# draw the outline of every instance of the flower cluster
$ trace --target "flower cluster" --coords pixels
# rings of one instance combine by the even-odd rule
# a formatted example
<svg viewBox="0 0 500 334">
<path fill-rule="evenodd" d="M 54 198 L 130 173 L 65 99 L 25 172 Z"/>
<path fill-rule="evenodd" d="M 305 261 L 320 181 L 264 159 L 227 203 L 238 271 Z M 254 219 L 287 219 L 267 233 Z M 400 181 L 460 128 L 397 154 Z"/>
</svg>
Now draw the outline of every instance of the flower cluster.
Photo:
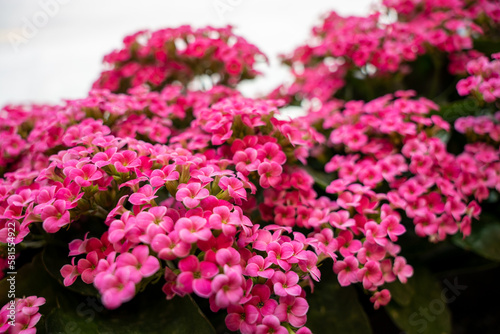
<svg viewBox="0 0 500 334">
<path fill-rule="evenodd" d="M 146 84 L 154 90 L 161 90 L 165 85 L 177 82 L 187 85 L 197 78 L 202 79 L 202 85 L 208 78 L 209 83 L 216 83 L 234 86 L 241 80 L 253 78 L 260 73 L 255 69 L 255 64 L 266 60 L 265 56 L 254 46 L 241 37 L 233 34 L 232 27 L 218 28 L 207 27 L 198 29 L 194 29 L 189 26 L 183 26 L 176 28 L 168 28 L 152 32 L 148 31 L 141 31 L 124 38 L 124 48 L 112 52 L 104 57 L 104 63 L 110 65 L 111 69 L 103 72 L 92 87 L 109 89 L 114 92 L 125 92 L 132 87 L 136 87 Z"/>
<path fill-rule="evenodd" d="M 469 141 L 458 155 L 448 152 L 444 139 L 454 130 L 439 114 L 439 105 L 411 90 L 401 90 L 365 101 L 341 101 L 333 98 L 355 72 L 377 76 L 404 70 L 405 66 L 427 51 L 447 53 L 457 73 L 466 68 L 471 76 L 459 82 L 458 91 L 492 103 L 498 98 L 498 53 L 491 62 L 471 49 L 473 36 L 487 28 L 474 22 L 486 13 L 496 25 L 499 16 L 488 0 L 455 12 L 463 1 L 385 1 L 384 5 L 400 13 L 400 21 L 384 24 L 380 13 L 364 18 L 343 18 L 331 12 L 314 32 L 314 42 L 298 49 L 287 59 L 297 80 L 291 86 L 270 95 L 287 99 L 254 99 L 243 97 L 234 87 L 239 81 L 258 75 L 254 67 L 261 53 L 242 38 L 232 34 L 230 27 L 221 29 L 184 27 L 135 34 L 124 39 L 125 47 L 105 57 L 112 69 L 102 73 L 87 97 L 52 106 L 7 106 L 0 111 L 0 135 L 4 144 L 0 154 L 0 251 L 9 243 L 65 241 L 70 249 L 66 263 L 59 271 L 66 287 L 78 281 L 94 286 L 108 310 L 129 302 L 150 284 L 161 282 L 166 299 L 194 294 L 207 300 L 212 312 L 224 311 L 227 329 L 247 333 L 307 333 L 308 296 L 321 278 L 320 268 L 328 259 L 341 287 L 360 283 L 376 309 L 389 303 L 391 295 L 386 283 L 407 281 L 414 269 L 402 255 L 400 239 L 410 227 L 434 243 L 460 232 L 464 237 L 470 234 L 472 221 L 479 218 L 482 203 L 500 188 L 500 114 L 459 118 L 453 127 Z M 33 296 L 16 301 L 16 325 L 8 325 L 9 303 L 0 311 L 0 331 L 34 333 L 44 299 Z M 287 120 L 277 116 L 291 98 L 313 100 L 306 116 Z M 196 89 L 195 81 L 203 82 L 208 76 L 213 86 Z M 0 256 L 0 269 L 7 269 L 7 261 Z"/>
<path fill-rule="evenodd" d="M 36 325 L 39 321 L 42 315 L 39 312 L 39 307 L 45 304 L 45 299 L 34 296 L 30 296 L 22 299 L 18 298 L 6 304 L 0 311 L 0 333 L 17 334 L 31 334 L 36 333 Z"/>
<path fill-rule="evenodd" d="M 437 115 L 428 115 L 437 105 L 423 98 L 416 100 L 409 98 L 415 93 L 407 91 L 381 97 L 367 103 L 352 101 L 343 104 L 337 101 L 326 104 L 308 119 L 314 123 L 321 119 L 325 135 L 329 136 L 328 144 L 336 151 L 325 166 L 326 173 L 335 173 L 336 177 L 326 188 L 326 192 L 338 195 L 336 204 L 346 210 L 344 221 L 349 218 L 353 219 L 352 224 L 365 226 L 373 220 L 373 214 L 379 215 L 379 225 L 371 232 L 383 247 L 386 242 L 383 238 L 397 239 L 396 235 L 391 235 L 391 229 L 403 234 L 404 230 L 399 224 L 401 218 L 397 212 L 402 211 L 406 217 L 412 219 L 417 235 L 430 237 L 433 241 L 442 240 L 448 235 L 461 231 L 466 237 L 470 232 L 471 219 L 479 217 L 480 209 L 476 201 L 480 202 L 488 198 L 488 189 L 496 188 L 498 167 L 495 163 L 499 156 L 490 150 L 473 151 L 475 156 L 466 153 L 456 156 L 447 152 L 445 144 L 434 135 L 450 130 L 450 125 Z M 489 166 L 481 163 L 489 157 Z M 384 225 L 389 224 L 389 231 Z M 390 220 L 384 220 L 388 215 Z M 457 178 L 462 182 L 456 183 Z"/>
<path fill-rule="evenodd" d="M 332 11 L 325 16 L 321 24 L 312 30 L 312 37 L 308 43 L 297 48 L 292 54 L 283 56 L 283 62 L 291 67 L 295 78 L 294 83 L 278 87 L 272 95 L 298 100 L 315 98 L 322 102 L 327 101 L 345 86 L 346 80 L 353 80 L 361 78 L 386 78 L 388 73 L 398 73 L 401 77 L 411 74 L 411 63 L 424 54 L 431 54 L 435 72 L 439 71 L 442 63 L 448 63 L 448 71 L 453 74 L 464 74 L 466 62 L 483 54 L 472 49 L 474 39 L 485 34 L 494 33 L 500 21 L 498 7 L 493 1 L 483 0 L 469 6 L 465 6 L 466 1 L 444 1 L 424 0 L 420 1 L 386 0 L 379 11 L 366 17 L 343 17 Z"/>
<path fill-rule="evenodd" d="M 459 81 L 457 85 L 457 91 L 461 96 L 472 95 L 480 101 L 484 101 L 488 103 L 494 102 L 500 98 L 500 53 L 497 53 L 490 56 L 494 59 L 490 62 L 487 57 L 479 57 L 468 62 L 466 66 L 467 71 L 470 76 Z"/>
</svg>

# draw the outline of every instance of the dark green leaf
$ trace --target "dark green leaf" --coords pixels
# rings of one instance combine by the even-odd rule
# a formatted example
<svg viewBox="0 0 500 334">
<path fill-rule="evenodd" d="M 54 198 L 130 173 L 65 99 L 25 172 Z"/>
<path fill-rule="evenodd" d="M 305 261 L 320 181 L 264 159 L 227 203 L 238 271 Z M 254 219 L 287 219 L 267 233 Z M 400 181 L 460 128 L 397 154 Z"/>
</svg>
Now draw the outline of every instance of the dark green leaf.
<svg viewBox="0 0 500 334">
<path fill-rule="evenodd" d="M 500 223 L 494 218 L 490 216 L 487 216 L 478 223 L 472 224 L 472 231 L 470 235 L 463 240 L 461 236 L 457 235 L 452 239 L 456 245 L 465 249 L 470 250 L 488 259 L 496 261 L 500 261 Z"/>
<path fill-rule="evenodd" d="M 405 306 L 409 305 L 415 293 L 414 286 L 411 284 L 403 284 L 398 281 L 397 281 L 387 284 L 387 289 L 388 288 L 391 294 L 392 300 L 400 305 Z"/>
<path fill-rule="evenodd" d="M 333 174 L 328 174 L 324 172 L 318 171 L 308 166 L 303 167 L 314 180 L 316 184 L 322 188 L 324 190 L 327 188 L 334 179 Z"/>
<path fill-rule="evenodd" d="M 123 305 L 118 310 L 106 310 L 95 297 L 85 297 L 72 293 L 57 295 L 58 307 L 49 314 L 46 320 L 46 329 L 48 333 L 98 333 L 102 334 L 107 333 L 140 334 L 144 333 L 159 334 L 163 333 L 173 334 L 177 333 L 181 334 L 188 333 L 211 334 L 215 332 L 211 325 L 190 297 L 182 298 L 177 297 L 170 301 L 166 300 L 158 285 L 153 287 L 138 295 L 130 302 Z"/>
<path fill-rule="evenodd" d="M 445 292 L 449 294 L 453 293 L 452 291 L 444 290 L 430 272 L 422 268 L 417 268 L 415 272 L 414 276 L 409 279 L 406 287 L 397 286 L 397 282 L 389 286 L 391 293 L 395 292 L 395 298 L 386 307 L 387 312 L 394 322 L 394 323 L 408 334 L 445 334 L 451 332 L 451 320 L 449 311 L 446 303 L 447 299 L 453 296 L 447 296 Z M 406 290 L 407 296 L 404 295 Z"/>
<path fill-rule="evenodd" d="M 63 278 L 60 273 L 60 269 L 65 265 L 71 263 L 68 256 L 68 252 L 67 248 L 60 247 L 52 245 L 48 245 L 43 251 L 42 256 L 43 265 L 49 274 L 55 279 L 63 286 Z M 83 295 L 90 296 L 98 296 L 98 292 L 92 284 L 87 284 L 82 281 L 81 278 L 77 278 L 77 279 L 73 284 L 65 288 Z"/>
<path fill-rule="evenodd" d="M 359 334 L 372 333 L 368 318 L 359 302 L 357 293 L 355 288 L 351 286 L 347 287 L 341 287 L 333 275 L 323 275 L 322 281 L 315 286 L 314 292 L 307 297 L 309 304 L 308 320 L 306 325 L 311 329 L 313 333 L 340 333 L 345 334 L 354 333 Z M 326 265 L 329 269 L 331 270 L 330 266 Z"/>
<path fill-rule="evenodd" d="M 25 265 L 16 272 L 15 279 L 15 292 L 16 298 L 21 298 L 35 295 L 39 297 L 44 297 L 46 300 L 46 304 L 40 307 L 40 311 L 42 317 L 37 325 L 38 330 L 37 334 L 45 334 L 44 326 L 45 316 L 52 308 L 56 307 L 56 295 L 61 292 L 56 290 L 59 288 L 58 283 L 47 273 L 42 264 L 41 253 L 34 257 L 32 262 Z M 0 283 L 0 304 L 3 305 L 7 303 L 10 299 L 8 295 L 9 283 L 5 277 Z"/>
</svg>

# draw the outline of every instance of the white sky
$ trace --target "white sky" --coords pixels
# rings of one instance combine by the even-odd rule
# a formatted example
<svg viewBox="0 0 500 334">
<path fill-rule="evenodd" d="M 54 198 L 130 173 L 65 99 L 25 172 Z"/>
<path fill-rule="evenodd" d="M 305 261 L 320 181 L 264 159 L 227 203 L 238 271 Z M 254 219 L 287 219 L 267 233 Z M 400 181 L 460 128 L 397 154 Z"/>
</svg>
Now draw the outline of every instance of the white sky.
<svg viewBox="0 0 500 334">
<path fill-rule="evenodd" d="M 63 99 L 84 97 L 101 70 L 101 58 L 113 49 L 120 47 L 123 36 L 145 28 L 155 29 L 190 24 L 196 27 L 207 25 L 218 26 L 230 24 L 236 27 L 236 33 L 243 36 L 250 42 L 258 46 L 270 59 L 270 66 L 262 68 L 266 76 L 243 85 L 244 94 L 251 95 L 268 91 L 286 78 L 286 72 L 277 61 L 277 54 L 289 51 L 306 40 L 312 27 L 321 15 L 329 10 L 335 10 L 344 15 L 364 15 L 370 11 L 370 5 L 376 0 L 354 0 L 350 1 L 328 0 L 141 0 L 0 0 L 0 106 L 10 103 L 55 103 Z M 17 44 L 12 42 L 13 35 L 18 37 Z"/>
</svg>

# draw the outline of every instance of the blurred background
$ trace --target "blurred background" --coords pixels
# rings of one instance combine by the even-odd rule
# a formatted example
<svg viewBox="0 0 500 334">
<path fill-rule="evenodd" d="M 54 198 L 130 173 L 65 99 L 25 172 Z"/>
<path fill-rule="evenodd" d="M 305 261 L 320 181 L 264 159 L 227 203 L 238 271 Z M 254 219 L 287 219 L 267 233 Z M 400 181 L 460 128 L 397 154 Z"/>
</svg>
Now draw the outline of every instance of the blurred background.
<svg viewBox="0 0 500 334">
<path fill-rule="evenodd" d="M 349 2 L 338 0 L 200 0 L 166 1 L 153 0 L 145 1 L 118 0 L 0 0 L 0 106 L 10 103 L 56 103 L 62 99 L 80 98 L 85 96 L 102 68 L 101 62 L 104 55 L 121 46 L 123 37 L 144 28 L 156 29 L 187 24 L 197 27 L 206 25 L 219 26 L 232 25 L 236 28 L 235 32 L 260 48 L 269 58 L 270 64 L 261 68 L 265 76 L 242 85 L 241 89 L 246 95 L 253 96 L 270 90 L 287 78 L 287 71 L 279 66 L 278 54 L 291 51 L 308 37 L 311 29 L 318 21 L 320 16 L 330 10 L 334 10 L 343 15 L 364 15 L 369 12 L 374 0 L 358 0 Z"/>
</svg>

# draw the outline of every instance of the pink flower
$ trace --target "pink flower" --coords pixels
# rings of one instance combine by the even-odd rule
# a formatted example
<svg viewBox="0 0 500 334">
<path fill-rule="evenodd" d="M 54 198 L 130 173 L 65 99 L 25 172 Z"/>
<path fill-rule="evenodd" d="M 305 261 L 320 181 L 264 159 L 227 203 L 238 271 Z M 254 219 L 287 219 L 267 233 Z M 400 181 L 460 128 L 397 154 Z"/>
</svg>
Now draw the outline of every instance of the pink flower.
<svg viewBox="0 0 500 334">
<path fill-rule="evenodd" d="M 141 164 L 140 159 L 137 158 L 137 153 L 129 150 L 125 150 L 115 154 L 112 156 L 111 160 L 117 172 L 122 173 L 127 173 L 135 168 Z"/>
<path fill-rule="evenodd" d="M 156 198 L 155 194 L 157 190 L 153 190 L 152 186 L 148 184 L 139 189 L 136 193 L 132 194 L 129 198 L 129 202 L 135 205 L 140 205 L 149 204 Z"/>
<path fill-rule="evenodd" d="M 289 322 L 292 326 L 296 327 L 300 327 L 304 326 L 307 320 L 307 314 L 309 306 L 305 298 L 299 297 L 287 296 L 285 297 L 280 297 L 280 304 L 278 305 L 274 314 L 276 315 L 281 322 Z"/>
<path fill-rule="evenodd" d="M 368 261 L 363 268 L 359 269 L 357 273 L 357 279 L 362 282 L 365 289 L 370 289 L 374 286 L 378 286 L 383 284 L 383 275 L 380 266 L 379 262 L 373 261 Z"/>
<path fill-rule="evenodd" d="M 383 290 L 375 292 L 373 296 L 370 299 L 371 302 L 374 303 L 374 308 L 377 310 L 380 306 L 384 306 L 388 304 L 391 299 L 391 295 L 389 290 L 387 289 L 383 289 Z"/>
<path fill-rule="evenodd" d="M 265 316 L 261 324 L 257 326 L 256 334 L 289 334 L 288 330 L 284 327 L 280 325 L 280 320 L 274 315 L 268 315 L 266 316 Z"/>
<path fill-rule="evenodd" d="M 120 267 L 130 266 L 130 272 L 129 276 L 131 280 L 137 280 L 136 284 L 144 277 L 149 277 L 156 273 L 160 268 L 160 264 L 157 258 L 149 254 L 149 247 L 145 245 L 141 245 L 134 248 L 131 253 L 128 252 L 120 254 L 117 258 L 116 261 L 117 266 Z"/>
<path fill-rule="evenodd" d="M 41 218 L 43 222 L 43 228 L 49 233 L 54 233 L 58 231 L 62 227 L 70 223 L 70 212 L 66 208 L 66 202 L 63 200 L 56 200 L 52 205 L 48 205 L 43 208 L 41 214 Z"/>
<path fill-rule="evenodd" d="M 75 168 L 71 168 L 68 173 L 68 177 L 73 180 L 77 184 L 82 187 L 87 187 L 92 185 L 92 182 L 100 179 L 103 177 L 103 173 L 98 170 L 97 166 L 90 164 L 84 164 L 83 166 Z"/>
<path fill-rule="evenodd" d="M 225 319 L 225 322 L 228 329 L 232 331 L 239 331 L 243 334 L 250 334 L 256 332 L 256 323 L 260 315 L 258 309 L 253 305 L 248 304 L 244 306 L 236 305 L 230 305 L 228 309 L 228 314 Z"/>
<path fill-rule="evenodd" d="M 176 194 L 176 200 L 182 201 L 184 205 L 188 208 L 192 209 L 199 205 L 201 200 L 209 196 L 209 190 L 202 187 L 200 183 L 192 183 L 188 184 L 183 184 L 179 185 L 179 188 Z"/>
<path fill-rule="evenodd" d="M 247 148 L 243 151 L 236 151 L 233 157 L 233 161 L 235 164 L 235 169 L 245 175 L 247 175 L 251 172 L 257 170 L 260 163 L 260 160 L 257 159 L 257 151 L 253 148 Z"/>
<path fill-rule="evenodd" d="M 259 182 L 262 188 L 276 187 L 281 181 L 281 175 L 283 170 L 280 164 L 273 162 L 264 162 L 259 165 L 258 169 L 258 173 L 260 176 L 260 180 Z"/>
<path fill-rule="evenodd" d="M 151 173 L 150 182 L 153 187 L 159 187 L 164 186 L 167 181 L 174 181 L 179 179 L 179 173 L 176 169 L 176 165 L 172 164 L 164 167 L 161 169 L 157 169 L 152 171 Z"/>
<path fill-rule="evenodd" d="M 274 162 L 279 164 L 282 165 L 286 162 L 286 156 L 284 152 L 283 152 L 278 144 L 270 142 L 266 142 L 262 147 L 258 149 L 258 159 L 261 161 L 270 162 Z"/>
<path fill-rule="evenodd" d="M 64 280 L 63 282 L 65 286 L 69 286 L 72 285 L 80 274 L 76 265 L 74 265 L 75 258 L 72 258 L 72 263 L 70 266 L 69 264 L 65 265 L 61 268 L 60 272 Z"/>
<path fill-rule="evenodd" d="M 219 269 L 214 263 L 207 261 L 203 261 L 200 263 L 198 259 L 193 254 L 179 261 L 178 267 L 181 271 L 177 278 L 177 287 L 185 293 L 191 293 L 194 291 L 198 296 L 207 298 L 212 294 L 211 281 L 210 279 L 219 273 Z"/>
<path fill-rule="evenodd" d="M 277 242 L 272 242 L 267 245 L 266 250 L 268 254 L 267 258 L 272 264 L 279 265 L 282 269 L 286 271 L 290 270 L 291 265 L 288 261 L 294 254 L 294 250 L 291 244 L 289 243 L 281 245 Z"/>
<path fill-rule="evenodd" d="M 168 236 L 164 234 L 158 234 L 152 239 L 151 246 L 154 251 L 158 253 L 158 258 L 166 260 L 173 260 L 178 258 L 182 258 L 187 257 L 191 249 L 191 243 L 185 242 L 180 239 L 177 231 L 172 231 Z"/>
<path fill-rule="evenodd" d="M 241 274 L 233 270 L 227 269 L 224 274 L 220 274 L 214 277 L 211 284 L 212 290 L 215 295 L 215 302 L 218 307 L 222 308 L 226 308 L 232 304 L 237 304 L 243 296 L 243 291 L 242 287 L 243 278 Z"/>
<path fill-rule="evenodd" d="M 393 242 L 397 241 L 397 236 L 401 235 L 406 231 L 405 227 L 401 224 L 399 224 L 399 219 L 397 218 L 393 215 L 389 215 L 381 221 L 380 226 L 383 232 L 386 233 Z"/>
<path fill-rule="evenodd" d="M 129 301 L 134 297 L 136 290 L 134 282 L 130 280 L 131 267 L 118 268 L 115 273 L 108 273 L 104 272 L 97 275 L 94 283 L 101 293 L 102 295 L 102 302 L 105 307 L 109 309 L 115 309 L 125 302 Z"/>
<path fill-rule="evenodd" d="M 312 278 L 313 279 L 318 282 L 320 281 L 321 273 L 317 266 L 318 262 L 318 258 L 316 254 L 314 252 L 310 251 L 304 251 L 305 255 L 305 259 L 299 260 L 298 264 L 300 269 L 304 272 L 306 272 L 310 274 Z"/>
<path fill-rule="evenodd" d="M 353 194 L 348 191 L 344 191 L 346 192 L 341 193 L 338 198 L 337 200 L 337 204 L 341 207 L 345 209 L 349 209 L 351 207 L 355 207 L 359 205 L 359 201 L 361 200 L 361 195 L 357 194 Z"/>
<path fill-rule="evenodd" d="M 341 286 L 347 286 L 353 283 L 358 282 L 357 275 L 358 270 L 359 272 L 359 263 L 357 259 L 353 256 L 347 256 L 343 261 L 339 261 L 335 262 L 333 268 L 334 272 L 338 275 L 338 280 Z"/>
<path fill-rule="evenodd" d="M 229 178 L 224 176 L 220 179 L 219 183 L 219 187 L 224 190 L 227 190 L 229 194 L 234 200 L 236 204 L 241 205 L 242 201 L 240 200 L 246 200 L 247 198 L 246 190 L 245 190 L 242 182 L 236 178 L 233 177 Z"/>
<path fill-rule="evenodd" d="M 254 305 L 259 311 L 261 316 L 265 316 L 269 315 L 274 314 L 276 308 L 279 302 L 269 297 L 271 296 L 271 292 L 270 288 L 266 285 L 261 284 L 257 284 L 253 286 L 251 293 L 253 295 L 248 303 Z"/>
<path fill-rule="evenodd" d="M 209 216 L 209 221 L 210 227 L 216 230 L 222 230 L 223 234 L 229 236 L 234 236 L 236 232 L 236 226 L 237 226 L 234 222 L 230 217 L 230 211 L 228 207 L 224 206 L 220 206 L 213 209 L 213 214 Z"/>
<path fill-rule="evenodd" d="M 98 264 L 99 259 L 96 251 L 92 251 L 87 255 L 85 259 L 79 259 L 77 267 L 78 271 L 81 275 L 82 280 L 87 284 L 92 284 L 97 273 L 96 268 Z"/>
<path fill-rule="evenodd" d="M 302 291 L 301 285 L 298 285 L 299 278 L 298 274 L 292 271 L 287 272 L 286 274 L 280 271 L 276 271 L 272 278 L 273 285 L 274 291 L 276 295 L 284 297 L 289 295 L 292 296 L 299 296 Z"/>
<path fill-rule="evenodd" d="M 264 259 L 261 255 L 256 255 L 249 259 L 246 266 L 245 271 L 245 275 L 253 277 L 263 277 L 270 280 L 274 274 L 274 269 L 268 267 L 272 266 L 272 262 L 268 259 Z"/>
<path fill-rule="evenodd" d="M 192 216 L 188 218 L 184 217 L 179 219 L 175 224 L 175 230 L 178 231 L 181 240 L 187 243 L 193 243 L 199 240 L 207 240 L 213 235 L 207 225 L 207 219 L 197 216 Z"/>
<path fill-rule="evenodd" d="M 397 257 L 395 258 L 393 271 L 394 273 L 402 283 L 406 283 L 407 282 L 407 278 L 411 277 L 413 274 L 413 268 L 409 265 L 407 265 L 406 260 L 405 258 L 401 257 Z"/>
</svg>

